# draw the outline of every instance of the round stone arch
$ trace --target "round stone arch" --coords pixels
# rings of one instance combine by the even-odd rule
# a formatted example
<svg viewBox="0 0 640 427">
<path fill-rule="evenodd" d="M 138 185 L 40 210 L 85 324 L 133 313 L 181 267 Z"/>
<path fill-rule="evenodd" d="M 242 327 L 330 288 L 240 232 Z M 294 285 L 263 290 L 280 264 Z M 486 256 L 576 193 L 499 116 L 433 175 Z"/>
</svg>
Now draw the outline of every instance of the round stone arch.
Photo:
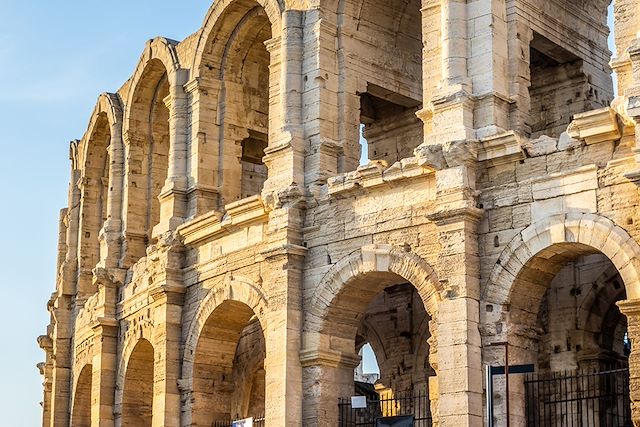
<svg viewBox="0 0 640 427">
<path fill-rule="evenodd" d="M 71 421 L 72 425 L 80 427 L 89 427 L 91 423 L 91 414 L 93 379 L 93 365 L 89 362 L 82 365 L 81 369 L 77 369 L 77 373 L 74 375 L 74 379 L 71 410 Z"/>
<path fill-rule="evenodd" d="M 389 245 L 369 245 L 361 248 L 342 258 L 330 268 L 316 288 L 308 303 L 307 316 L 305 323 L 305 332 L 319 332 L 322 328 L 322 323 L 329 311 L 332 302 L 349 283 L 358 277 L 368 273 L 381 272 L 387 272 L 396 274 L 412 284 L 418 292 L 428 314 L 432 319 L 436 319 L 438 303 L 441 299 L 443 289 L 433 268 L 422 258 L 413 252 Z"/>
<path fill-rule="evenodd" d="M 300 356 L 303 373 L 303 387 L 309 395 L 303 408 L 303 420 L 305 425 L 335 425 L 338 419 L 337 401 L 353 392 L 353 370 L 361 361 L 354 353 L 353 345 L 359 320 L 354 318 L 355 312 L 362 313 L 373 295 L 388 286 L 408 282 L 414 287 L 430 320 L 429 361 L 437 373 L 437 356 L 436 331 L 438 307 L 443 295 L 443 288 L 433 268 L 421 257 L 407 248 L 381 244 L 375 244 L 362 247 L 343 257 L 327 271 L 311 295 L 305 301 L 302 350 Z M 357 280 L 376 280 L 376 286 L 367 290 L 367 295 L 360 295 L 364 286 L 358 286 Z M 352 301 L 356 306 L 344 313 L 338 313 L 344 306 L 339 301 Z M 434 399 L 430 403 L 435 409 L 439 403 Z M 339 329 L 332 330 L 334 323 Z"/>
<path fill-rule="evenodd" d="M 214 284 L 202 301 L 189 325 L 184 344 L 184 355 L 182 369 L 181 389 L 187 391 L 191 389 L 196 348 L 200 337 L 207 321 L 213 312 L 225 301 L 234 301 L 243 303 L 253 310 L 266 334 L 268 299 L 259 287 L 252 280 L 239 276 L 228 276 Z"/>
<path fill-rule="evenodd" d="M 628 299 L 636 299 L 640 297 L 640 245 L 623 229 L 607 218 L 599 215 L 587 213 L 569 213 L 547 217 L 531 225 L 514 237 L 501 254 L 489 277 L 483 293 L 483 301 L 502 306 L 510 303 L 514 284 L 518 275 L 528 261 L 538 254 L 554 245 L 577 244 L 603 254 L 613 263 L 623 280 Z"/>
<path fill-rule="evenodd" d="M 572 212 L 547 217 L 530 225 L 513 238 L 500 255 L 482 290 L 481 298 L 482 304 L 480 312 L 484 363 L 500 365 L 504 364 L 504 349 L 490 344 L 509 342 L 509 364 L 537 363 L 539 330 L 537 326 L 539 307 L 549 283 L 566 264 L 579 256 L 601 254 L 608 258 L 620 275 L 625 287 L 627 299 L 637 300 L 640 290 L 640 246 L 626 231 L 607 218 L 597 214 Z M 514 392 L 512 396 L 524 396 L 524 384 L 520 376 L 510 382 Z M 524 406 L 515 401 L 511 414 L 514 419 L 525 419 Z M 503 423 L 505 414 L 496 412 L 496 417 Z"/>
<path fill-rule="evenodd" d="M 208 11 L 201 27 L 199 36 L 191 69 L 195 78 L 201 77 L 203 64 L 203 57 L 206 51 L 208 45 L 218 28 L 222 23 L 225 14 L 231 6 L 241 2 L 246 2 L 246 0 L 220 0 L 213 3 Z M 255 0 L 256 3 L 264 9 L 271 24 L 273 34 L 279 34 L 282 24 L 282 13 L 285 9 L 284 0 Z"/>
<path fill-rule="evenodd" d="M 158 37 L 148 41 L 136 67 L 136 69 L 131 79 L 125 105 L 123 133 L 125 134 L 129 131 L 130 125 L 131 109 L 134 105 L 134 97 L 140 84 L 144 82 L 145 72 L 151 62 L 158 61 L 163 65 L 166 72 L 169 85 L 172 88 L 177 87 L 182 88 L 188 78 L 188 74 L 187 70 L 182 69 L 176 49 L 177 42 L 163 37 Z"/>
<path fill-rule="evenodd" d="M 142 340 L 146 340 L 155 348 L 153 338 L 153 325 L 149 322 L 143 322 L 145 323 L 140 323 L 134 328 L 130 330 L 131 332 L 125 335 L 121 356 L 119 360 L 116 378 L 115 404 L 116 408 L 122 408 L 123 395 L 125 379 L 128 366 L 131 356 L 138 343 Z M 117 415 L 121 413 L 117 410 L 113 412 Z"/>
<path fill-rule="evenodd" d="M 92 141 L 92 137 L 96 131 L 101 116 L 106 116 L 111 138 L 110 154 L 115 158 L 115 154 L 123 152 L 122 139 L 123 110 L 120 98 L 117 94 L 109 93 L 102 93 L 99 97 L 92 113 L 90 121 L 87 130 L 79 148 L 83 170 L 87 160 L 88 144 Z"/>
<path fill-rule="evenodd" d="M 116 94 L 104 93 L 99 96 L 87 129 L 78 149 L 82 175 L 81 184 L 82 197 L 81 214 L 82 229 L 79 237 L 81 246 L 87 245 L 87 261 L 81 267 L 84 271 L 88 271 L 101 261 L 113 267 L 119 258 L 119 242 L 118 237 L 121 231 L 121 214 L 124 165 L 124 146 L 122 137 L 123 111 L 120 97 Z M 101 213 L 107 221 L 102 221 Z"/>
</svg>

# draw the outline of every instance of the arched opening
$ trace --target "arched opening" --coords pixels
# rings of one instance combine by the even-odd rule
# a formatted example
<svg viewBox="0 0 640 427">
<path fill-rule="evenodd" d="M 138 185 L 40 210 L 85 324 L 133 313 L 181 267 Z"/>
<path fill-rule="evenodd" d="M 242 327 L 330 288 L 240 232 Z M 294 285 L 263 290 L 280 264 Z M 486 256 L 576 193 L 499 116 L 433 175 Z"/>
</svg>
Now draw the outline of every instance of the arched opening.
<svg viewBox="0 0 640 427">
<path fill-rule="evenodd" d="M 193 369 L 192 426 L 210 426 L 250 417 L 263 418 L 265 408 L 265 339 L 262 325 L 251 308 L 242 302 L 227 300 L 215 309 L 206 322 L 196 345 Z"/>
<path fill-rule="evenodd" d="M 147 65 L 134 92 L 130 109 L 128 135 L 128 158 L 126 224 L 125 230 L 130 258 L 137 259 L 145 256 L 147 244 L 151 243 L 153 228 L 160 222 L 160 204 L 159 197 L 168 175 L 169 137 L 169 110 L 165 100 L 169 94 L 170 89 L 167 70 L 160 60 L 152 59 Z"/>
<path fill-rule="evenodd" d="M 373 423 L 376 417 L 413 416 L 418 426 L 431 422 L 431 410 L 428 397 L 429 377 L 436 375 L 429 362 L 430 317 L 418 290 L 399 275 L 388 272 L 372 272 L 358 276 L 347 283 L 333 300 L 323 321 L 320 340 L 329 346 L 325 350 L 339 357 L 340 363 L 333 369 L 320 371 L 322 385 L 321 398 L 329 405 L 340 401 L 338 415 L 329 411 L 330 407 L 326 408 L 328 418 L 323 425 L 345 425 L 353 421 Z M 367 342 L 371 346 L 379 367 L 379 378 L 369 387 L 366 382 L 358 380 L 357 367 L 362 360 L 357 355 Z M 366 411 L 353 407 L 350 397 L 356 395 L 366 396 Z"/>
<path fill-rule="evenodd" d="M 535 374 L 528 376 L 510 376 L 510 419 L 513 424 L 530 426 L 580 424 L 588 414 L 589 425 L 630 425 L 627 361 L 628 350 L 625 346 L 626 320 L 615 303 L 626 298 L 624 284 L 612 261 L 595 248 L 581 243 L 561 243 L 547 247 L 530 258 L 517 274 L 511 291 L 507 325 L 510 365 L 531 364 L 535 365 Z M 504 379 L 498 382 L 494 411 L 497 418 L 504 420 L 506 412 L 504 393 Z M 499 364 L 504 364 L 504 353 L 495 354 Z"/>
<path fill-rule="evenodd" d="M 153 412 L 154 362 L 154 350 L 152 344 L 145 339 L 140 339 L 134 348 L 129 358 L 127 365 L 124 383 L 123 393 L 121 426 L 125 427 L 146 427 L 152 425 Z"/>
<path fill-rule="evenodd" d="M 263 159 L 270 135 L 269 117 L 276 91 L 270 83 L 270 74 L 275 72 L 267 46 L 272 36 L 271 23 L 264 8 L 252 0 L 240 0 L 229 5 L 219 18 L 207 41 L 200 72 L 203 79 L 218 81 L 220 87 L 216 102 L 214 119 L 217 126 L 217 134 L 211 137 L 218 140 L 217 163 L 210 166 L 217 168 L 215 181 L 221 196 L 221 206 L 260 194 L 269 173 Z"/>
<path fill-rule="evenodd" d="M 590 0 L 577 2 L 566 0 L 551 1 L 539 0 L 527 0 L 516 4 L 514 8 L 508 8 L 507 17 L 512 35 L 518 35 L 518 42 L 510 45 L 510 56 L 521 63 L 517 68 L 513 68 L 512 77 L 517 84 L 522 84 L 518 100 L 523 116 L 522 131 L 533 139 L 543 136 L 558 138 L 567 128 L 576 114 L 608 106 L 613 98 L 612 70 L 609 65 L 611 54 L 608 45 L 608 7 L 611 0 Z M 545 25 L 554 21 L 554 25 Z M 531 15 L 528 10 L 536 12 Z"/>
<path fill-rule="evenodd" d="M 84 299 L 93 294 L 95 290 L 91 282 L 92 270 L 100 260 L 100 247 L 99 234 L 107 218 L 107 204 L 109 184 L 109 171 L 110 163 L 109 148 L 111 141 L 111 133 L 107 113 L 100 113 L 97 117 L 91 134 L 86 142 L 84 167 L 83 171 L 82 200 L 80 216 L 80 240 L 78 248 L 80 275 L 79 285 L 80 299 Z"/>
<path fill-rule="evenodd" d="M 392 1 L 364 0 L 360 1 L 340 0 L 337 7 L 338 34 L 338 63 L 344 76 L 339 82 L 339 107 L 344 109 L 344 115 L 338 118 L 340 132 L 336 139 L 343 140 L 343 154 L 338 163 L 338 172 L 348 172 L 356 169 L 364 160 L 365 150 L 368 160 L 384 160 L 390 165 L 401 159 L 412 156 L 415 148 L 423 142 L 423 122 L 415 115 L 422 107 L 423 94 L 422 89 L 422 23 L 421 4 L 420 0 Z M 359 136 L 362 126 L 367 149 L 361 149 Z"/>
<path fill-rule="evenodd" d="M 73 403 L 71 422 L 72 427 L 91 427 L 91 400 L 92 378 L 92 365 L 88 364 L 83 367 L 77 380 Z"/>
</svg>

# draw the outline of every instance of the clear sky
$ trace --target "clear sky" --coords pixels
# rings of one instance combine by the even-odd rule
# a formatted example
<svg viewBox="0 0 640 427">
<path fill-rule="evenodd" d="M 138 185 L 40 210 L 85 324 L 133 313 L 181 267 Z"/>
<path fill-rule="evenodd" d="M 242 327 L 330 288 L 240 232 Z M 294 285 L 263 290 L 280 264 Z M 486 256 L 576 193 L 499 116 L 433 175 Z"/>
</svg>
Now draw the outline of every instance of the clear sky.
<svg viewBox="0 0 640 427">
<path fill-rule="evenodd" d="M 117 90 L 133 71 L 147 39 L 158 35 L 180 40 L 198 29 L 211 2 L 202 0 L 180 2 L 160 0 L 85 0 L 41 1 L 31 0 L 0 0 L 0 136 L 0 180 L 2 187 L 0 202 L 0 221 L 4 241 L 0 246 L 0 297 L 0 409 L 0 427 L 39 426 L 40 422 L 41 378 L 35 366 L 45 358 L 34 340 L 43 333 L 49 320 L 45 304 L 54 289 L 58 211 L 67 204 L 67 188 L 69 176 L 68 142 L 83 135 L 98 96 L 101 92 Z"/>
<path fill-rule="evenodd" d="M 40 426 L 41 378 L 35 366 L 45 355 L 37 346 L 36 337 L 44 333 L 48 320 L 46 302 L 54 289 L 58 211 L 67 204 L 67 187 L 69 176 L 68 142 L 83 135 L 99 94 L 106 91 L 116 91 L 133 72 L 147 39 L 160 35 L 180 40 L 199 29 L 211 2 L 203 0 L 178 2 L 161 0 L 64 0 L 60 1 L 32 0 L 0 0 L 0 132 L 0 181 L 3 185 L 0 200 L 0 221 L 3 239 L 0 249 L 0 344 L 0 427 Z"/>
</svg>

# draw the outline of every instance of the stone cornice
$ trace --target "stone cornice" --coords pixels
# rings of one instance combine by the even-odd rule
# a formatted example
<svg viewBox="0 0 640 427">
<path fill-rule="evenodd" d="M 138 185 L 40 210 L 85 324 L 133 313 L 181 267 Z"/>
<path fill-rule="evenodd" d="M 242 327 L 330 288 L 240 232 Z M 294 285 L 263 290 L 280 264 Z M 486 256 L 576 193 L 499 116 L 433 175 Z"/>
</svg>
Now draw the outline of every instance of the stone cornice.
<svg viewBox="0 0 640 427">
<path fill-rule="evenodd" d="M 514 131 L 494 135 L 480 140 L 481 145 L 478 155 L 478 161 L 487 161 L 490 166 L 495 166 L 510 163 L 524 159 L 525 155 L 522 149 L 523 137 Z"/>
<path fill-rule="evenodd" d="M 612 141 L 620 139 L 622 135 L 617 113 L 611 108 L 608 107 L 574 115 L 574 119 L 568 127 L 567 132 L 572 138 L 584 140 L 587 145 L 608 141 Z"/>
<path fill-rule="evenodd" d="M 355 368 L 361 363 L 361 357 L 356 354 L 349 354 L 337 351 L 309 350 L 302 350 L 300 353 L 300 360 L 302 367 L 318 366 L 339 367 L 350 367 Z"/>
<path fill-rule="evenodd" d="M 226 213 L 221 220 L 217 212 L 213 211 L 197 218 L 179 227 L 177 231 L 180 237 L 185 245 L 195 245 L 218 238 L 233 231 L 257 222 L 265 222 L 268 218 L 268 214 L 265 209 L 264 205 L 260 196 L 254 196 L 243 200 L 226 205 Z"/>
</svg>

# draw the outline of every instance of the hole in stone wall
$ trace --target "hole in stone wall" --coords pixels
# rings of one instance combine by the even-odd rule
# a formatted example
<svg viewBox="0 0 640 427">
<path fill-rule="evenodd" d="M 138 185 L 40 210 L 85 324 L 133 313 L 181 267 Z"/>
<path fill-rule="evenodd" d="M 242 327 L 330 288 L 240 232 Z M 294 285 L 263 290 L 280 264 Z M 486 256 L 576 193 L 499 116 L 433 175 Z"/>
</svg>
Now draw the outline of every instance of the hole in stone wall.
<svg viewBox="0 0 640 427">
<path fill-rule="evenodd" d="M 564 49 L 538 33 L 535 33 L 530 45 L 530 73 L 531 85 L 529 89 L 530 101 L 530 111 L 527 123 L 532 138 L 536 138 L 542 135 L 558 136 L 565 131 L 573 115 L 590 109 L 587 97 L 589 86 L 584 70 L 583 60 L 574 54 Z"/>
<path fill-rule="evenodd" d="M 411 157 L 415 148 L 423 141 L 423 122 L 417 118 L 416 113 L 421 106 L 421 102 L 388 90 L 376 85 L 369 83 L 366 92 L 360 95 L 361 144 L 366 144 L 366 150 L 362 147 L 361 154 L 361 163 L 363 165 L 365 150 L 369 160 L 384 160 L 390 165 L 404 158 Z"/>
<path fill-rule="evenodd" d="M 241 185 L 241 199 L 255 195 L 260 194 L 267 178 L 268 173 L 267 168 L 262 159 L 265 155 L 264 151 L 268 144 L 268 136 L 262 133 L 253 131 L 249 131 L 250 136 L 241 142 L 242 150 L 241 162 L 242 166 Z"/>
</svg>

